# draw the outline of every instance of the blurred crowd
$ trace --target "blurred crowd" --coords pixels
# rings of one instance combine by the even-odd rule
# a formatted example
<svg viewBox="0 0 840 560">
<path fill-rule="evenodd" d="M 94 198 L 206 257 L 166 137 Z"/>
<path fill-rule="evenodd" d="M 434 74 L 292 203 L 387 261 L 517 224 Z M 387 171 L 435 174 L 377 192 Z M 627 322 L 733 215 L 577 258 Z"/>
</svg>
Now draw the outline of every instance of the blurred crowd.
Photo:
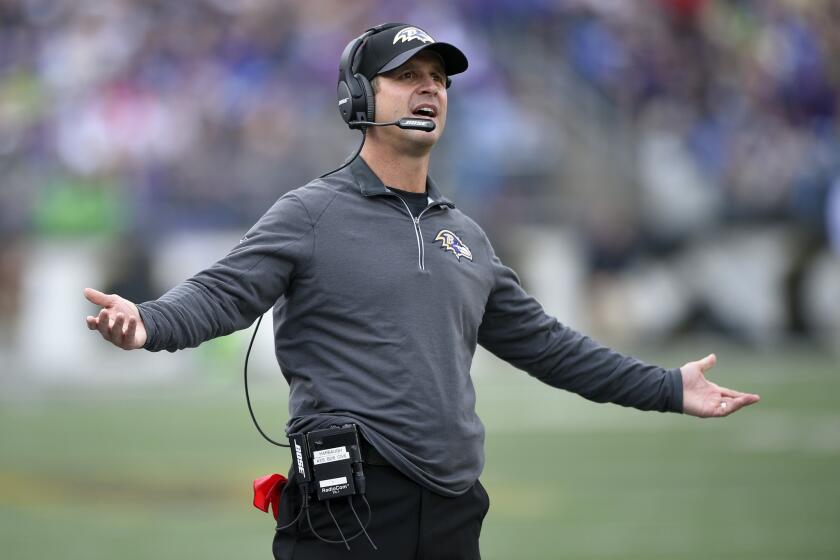
<svg viewBox="0 0 840 560">
<path fill-rule="evenodd" d="M 636 203 L 565 216 L 588 241 L 590 266 L 595 270 L 622 269 L 644 254 L 668 253 L 713 228 L 752 223 L 784 224 L 802 233 L 814 248 L 831 244 L 840 254 L 840 3 L 832 0 L 475 0 L 404 3 L 385 0 L 178 0 L 0 0 L 0 231 L 5 239 L 102 235 L 134 239 L 140 251 L 151 248 L 174 230 L 210 228 L 246 229 L 281 194 L 340 164 L 359 139 L 340 122 L 334 96 L 338 57 L 345 44 L 369 26 L 386 21 L 410 21 L 465 50 L 471 70 L 454 80 L 446 136 L 434 159 L 435 170 L 450 180 L 441 182 L 453 199 L 488 225 L 546 218 L 517 194 L 534 191 L 563 205 L 572 158 L 563 158 L 564 147 L 573 142 L 544 110 L 561 92 L 553 78 L 572 75 L 580 92 L 600 99 L 601 117 L 630 134 L 633 156 L 620 170 Z M 0 263 L 15 261 L 7 251 Z"/>
<path fill-rule="evenodd" d="M 710 226 L 749 222 L 788 222 L 811 231 L 818 237 L 832 235 L 839 250 L 837 202 L 831 215 L 827 200 L 840 196 L 840 122 L 837 115 L 840 92 L 840 3 L 831 1 L 747 1 L 665 0 L 657 2 L 586 2 L 592 10 L 575 15 L 564 23 L 565 53 L 575 70 L 636 124 L 638 178 L 647 212 L 642 212 L 658 241 L 668 244 Z"/>
</svg>

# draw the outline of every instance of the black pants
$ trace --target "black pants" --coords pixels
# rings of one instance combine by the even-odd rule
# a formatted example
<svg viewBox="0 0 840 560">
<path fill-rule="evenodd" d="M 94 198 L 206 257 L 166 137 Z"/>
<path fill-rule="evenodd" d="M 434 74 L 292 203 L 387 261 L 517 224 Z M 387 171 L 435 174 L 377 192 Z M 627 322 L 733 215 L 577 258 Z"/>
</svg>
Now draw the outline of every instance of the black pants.
<svg viewBox="0 0 840 560">
<path fill-rule="evenodd" d="M 336 544 L 323 543 L 312 534 L 305 514 L 289 528 L 276 532 L 273 545 L 274 557 L 279 560 L 346 560 L 376 558 L 391 560 L 480 560 L 479 539 L 482 522 L 489 508 L 489 497 L 479 481 L 464 494 L 454 498 L 440 496 L 416 484 L 390 466 L 365 464 L 364 470 L 367 481 L 366 497 L 371 507 L 371 518 L 366 530 L 379 550 L 374 550 L 363 534 L 349 541 L 350 552 L 340 540 L 339 532 L 324 503 L 311 498 L 309 510 L 312 526 L 323 538 L 340 541 Z M 361 529 L 345 497 L 330 501 L 330 509 L 346 538 L 356 535 Z M 279 527 L 290 523 L 301 509 L 301 498 L 298 486 L 290 480 L 281 496 Z M 354 495 L 352 505 L 364 524 L 368 518 L 368 509 L 360 497 Z"/>
</svg>

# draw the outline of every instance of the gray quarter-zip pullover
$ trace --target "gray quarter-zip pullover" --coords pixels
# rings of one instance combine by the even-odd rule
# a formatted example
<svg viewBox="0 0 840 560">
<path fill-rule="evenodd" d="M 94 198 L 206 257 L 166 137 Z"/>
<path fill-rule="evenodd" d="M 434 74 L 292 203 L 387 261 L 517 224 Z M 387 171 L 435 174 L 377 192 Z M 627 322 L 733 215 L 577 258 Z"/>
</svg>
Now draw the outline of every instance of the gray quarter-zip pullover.
<svg viewBox="0 0 840 560">
<path fill-rule="evenodd" d="M 549 385 L 575 392 L 590 400 L 659 411 L 682 412 L 681 372 L 648 365 L 602 346 L 548 316 L 537 301 L 523 291 L 514 272 L 500 262 L 482 229 L 441 195 L 433 180 L 428 180 L 429 205 L 414 219 L 403 201 L 388 190 L 360 157 L 349 167 L 283 195 L 225 258 L 154 300 L 138 306 L 148 334 L 146 349 L 175 351 L 246 327 L 273 305 L 276 357 L 290 388 L 288 433 L 307 431 L 332 424 L 355 422 L 378 451 L 405 475 L 433 491 L 449 497 L 463 493 L 476 481 L 484 465 L 484 428 L 475 411 L 475 391 L 469 374 L 476 343 Z"/>
</svg>

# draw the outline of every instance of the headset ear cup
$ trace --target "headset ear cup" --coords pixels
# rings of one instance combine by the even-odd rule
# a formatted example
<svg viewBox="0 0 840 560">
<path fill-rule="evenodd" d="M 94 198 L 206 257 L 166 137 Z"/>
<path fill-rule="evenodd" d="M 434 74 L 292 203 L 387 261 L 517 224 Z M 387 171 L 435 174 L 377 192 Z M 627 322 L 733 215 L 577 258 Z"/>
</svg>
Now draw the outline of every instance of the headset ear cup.
<svg viewBox="0 0 840 560">
<path fill-rule="evenodd" d="M 345 122 L 348 123 L 353 119 L 353 109 L 352 96 L 348 84 L 343 80 L 339 80 L 337 89 L 338 107 L 342 117 Z"/>
<path fill-rule="evenodd" d="M 366 108 L 365 109 L 367 120 L 373 122 L 375 117 L 375 95 L 370 81 L 362 74 L 355 74 L 355 78 L 362 87 L 364 93 Z"/>
</svg>

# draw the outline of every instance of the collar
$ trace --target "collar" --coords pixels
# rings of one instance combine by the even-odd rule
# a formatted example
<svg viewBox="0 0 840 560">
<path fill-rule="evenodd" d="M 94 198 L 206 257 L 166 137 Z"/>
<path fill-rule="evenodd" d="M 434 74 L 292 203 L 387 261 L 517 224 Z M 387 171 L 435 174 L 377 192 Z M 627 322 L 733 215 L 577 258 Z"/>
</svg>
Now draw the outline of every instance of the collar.
<svg viewBox="0 0 840 560">
<path fill-rule="evenodd" d="M 386 187 L 375 173 L 370 168 L 360 155 L 354 159 L 349 166 L 355 180 L 363 196 L 368 197 L 383 195 L 392 195 L 394 194 Z M 455 207 L 454 203 L 444 197 L 431 177 L 427 175 L 427 194 L 433 204 L 447 206 L 451 208 Z"/>
</svg>

